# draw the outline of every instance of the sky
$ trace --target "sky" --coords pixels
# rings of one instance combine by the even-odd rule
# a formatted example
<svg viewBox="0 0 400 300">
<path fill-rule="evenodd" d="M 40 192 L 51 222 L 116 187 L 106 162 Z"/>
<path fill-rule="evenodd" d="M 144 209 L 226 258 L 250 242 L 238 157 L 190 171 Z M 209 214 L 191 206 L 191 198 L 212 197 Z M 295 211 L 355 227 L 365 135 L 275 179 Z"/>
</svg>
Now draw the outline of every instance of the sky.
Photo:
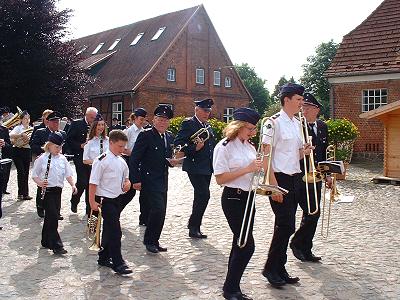
<svg viewBox="0 0 400 300">
<path fill-rule="evenodd" d="M 266 86 L 272 92 L 280 77 L 284 76 L 288 79 L 292 76 L 297 80 L 302 76 L 302 67 L 307 61 L 307 57 L 314 54 L 317 46 L 332 39 L 337 43 L 341 42 L 342 38 L 367 18 L 383 0 L 248 0 L 244 1 L 224 0 L 148 0 L 144 1 L 130 0 L 59 0 L 58 5 L 60 9 L 68 8 L 73 10 L 73 16 L 69 23 L 70 38 L 77 38 L 125 25 L 167 13 L 203 4 L 225 48 L 234 64 L 248 63 L 262 79 L 266 80 Z"/>
</svg>

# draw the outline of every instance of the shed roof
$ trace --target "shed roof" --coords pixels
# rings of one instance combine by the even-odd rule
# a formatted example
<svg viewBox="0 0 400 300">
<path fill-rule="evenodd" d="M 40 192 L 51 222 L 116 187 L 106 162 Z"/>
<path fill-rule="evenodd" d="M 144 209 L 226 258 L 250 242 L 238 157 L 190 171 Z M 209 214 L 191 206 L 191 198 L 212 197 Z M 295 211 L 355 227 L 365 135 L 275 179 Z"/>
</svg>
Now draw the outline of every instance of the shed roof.
<svg viewBox="0 0 400 300">
<path fill-rule="evenodd" d="M 400 100 L 399 100 L 386 105 L 385 105 L 370 111 L 363 113 L 359 115 L 360 118 L 369 119 L 382 116 L 396 110 L 400 110 Z"/>
</svg>

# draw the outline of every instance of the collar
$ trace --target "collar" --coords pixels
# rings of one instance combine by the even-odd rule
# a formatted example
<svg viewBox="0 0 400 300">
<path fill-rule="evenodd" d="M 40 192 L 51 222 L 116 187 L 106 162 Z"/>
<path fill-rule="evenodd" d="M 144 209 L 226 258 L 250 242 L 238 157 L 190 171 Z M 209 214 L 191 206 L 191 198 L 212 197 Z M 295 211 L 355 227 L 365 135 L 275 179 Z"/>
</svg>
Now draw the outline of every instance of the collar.
<svg viewBox="0 0 400 300">
<path fill-rule="evenodd" d="M 199 123 L 203 128 L 203 125 L 206 123 L 202 123 L 196 115 L 194 115 L 194 117 Z"/>
<path fill-rule="evenodd" d="M 294 117 L 292 118 L 290 118 L 286 112 L 282 109 L 281 109 L 279 113 L 280 113 L 280 114 L 286 122 L 292 122 L 294 121 Z"/>
<path fill-rule="evenodd" d="M 132 126 L 134 131 L 138 131 L 144 128 L 138 128 L 136 124 L 134 122 L 131 126 L 131 128 Z"/>
</svg>

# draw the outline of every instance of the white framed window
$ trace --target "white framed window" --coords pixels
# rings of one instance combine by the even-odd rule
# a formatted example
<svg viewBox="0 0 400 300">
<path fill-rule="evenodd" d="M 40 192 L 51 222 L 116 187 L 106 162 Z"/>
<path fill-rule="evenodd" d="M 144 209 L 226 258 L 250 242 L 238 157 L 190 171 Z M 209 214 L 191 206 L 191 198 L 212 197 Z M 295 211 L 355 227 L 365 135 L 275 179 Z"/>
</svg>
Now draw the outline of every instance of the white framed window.
<svg viewBox="0 0 400 300">
<path fill-rule="evenodd" d="M 131 46 L 133 46 L 137 44 L 144 34 L 144 32 L 142 32 L 138 34 L 135 38 L 130 45 Z"/>
<path fill-rule="evenodd" d="M 214 86 L 220 86 L 221 84 L 221 72 L 219 71 L 214 71 Z"/>
<path fill-rule="evenodd" d="M 122 102 L 115 102 L 113 103 L 112 104 L 112 118 L 117 118 L 119 122 L 122 122 Z"/>
<path fill-rule="evenodd" d="M 153 37 L 152 37 L 151 41 L 157 40 L 165 30 L 167 28 L 165 27 L 160 27 Z"/>
<path fill-rule="evenodd" d="M 108 51 L 110 51 L 114 49 L 120 41 L 122 39 L 118 38 L 120 39 L 116 39 L 113 43 L 108 49 Z"/>
<path fill-rule="evenodd" d="M 99 44 L 92 53 L 93 54 L 97 54 L 97 52 L 101 49 L 104 44 L 104 42 L 103 42 Z"/>
<path fill-rule="evenodd" d="M 175 78 L 176 72 L 175 68 L 168 68 L 167 71 L 167 81 L 174 82 L 176 81 L 176 76 Z"/>
<path fill-rule="evenodd" d="M 366 112 L 387 104 L 387 97 L 388 97 L 387 93 L 387 89 L 373 89 L 369 90 L 363 90 L 362 103 L 362 112 Z"/>
<path fill-rule="evenodd" d="M 227 88 L 231 88 L 232 86 L 232 81 L 231 77 L 227 76 L 225 78 L 225 87 Z"/>
<path fill-rule="evenodd" d="M 226 107 L 225 109 L 224 107 L 223 121 L 227 123 L 231 121 L 232 119 L 233 121 L 233 114 L 234 108 L 232 107 Z"/>
<path fill-rule="evenodd" d="M 204 82 L 205 72 L 203 68 L 197 68 L 196 71 L 196 84 L 204 84 Z"/>
</svg>

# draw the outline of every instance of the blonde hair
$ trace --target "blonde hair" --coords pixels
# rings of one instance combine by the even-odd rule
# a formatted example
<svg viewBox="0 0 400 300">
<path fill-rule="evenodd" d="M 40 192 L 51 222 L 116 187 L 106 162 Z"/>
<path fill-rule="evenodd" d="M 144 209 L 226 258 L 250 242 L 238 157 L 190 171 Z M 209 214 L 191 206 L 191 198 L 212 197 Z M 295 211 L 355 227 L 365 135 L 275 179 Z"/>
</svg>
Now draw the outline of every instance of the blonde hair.
<svg viewBox="0 0 400 300">
<path fill-rule="evenodd" d="M 42 115 L 42 119 L 46 119 L 49 114 L 54 112 L 52 111 L 54 110 L 47 109 L 43 111 Z"/>
<path fill-rule="evenodd" d="M 42 148 L 46 153 L 50 152 L 50 148 L 49 150 L 50 145 L 55 144 L 49 141 L 47 141 Z"/>
<path fill-rule="evenodd" d="M 223 130 L 223 133 L 226 138 L 230 140 L 232 140 L 236 138 L 241 128 L 245 127 L 246 123 L 245 121 L 236 120 L 232 120 Z"/>
</svg>

